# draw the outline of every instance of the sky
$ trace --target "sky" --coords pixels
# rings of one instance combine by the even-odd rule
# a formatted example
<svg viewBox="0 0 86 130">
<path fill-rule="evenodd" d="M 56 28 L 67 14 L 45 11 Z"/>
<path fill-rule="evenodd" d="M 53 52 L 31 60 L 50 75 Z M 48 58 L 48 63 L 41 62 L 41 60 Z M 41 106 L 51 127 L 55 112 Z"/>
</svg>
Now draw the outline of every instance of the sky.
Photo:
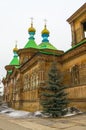
<svg viewBox="0 0 86 130">
<path fill-rule="evenodd" d="M 33 17 L 33 25 L 35 28 L 36 29 L 35 40 L 37 44 L 40 44 L 42 40 L 41 33 L 44 27 L 44 19 L 48 20 L 47 21 L 47 28 L 50 32 L 49 42 L 55 46 L 58 50 L 63 50 L 65 51 L 71 48 L 71 29 L 69 24 L 67 21 L 68 18 L 79 8 L 86 2 L 86 0 L 0 0 L 0 54 L 0 79 L 1 79 L 6 76 L 6 71 L 4 67 L 10 63 L 13 57 L 13 49 L 15 46 L 17 40 L 17 45 L 19 49 L 24 47 L 25 46 L 27 42 L 29 37 L 28 33 L 28 29 L 30 26 L 31 21 L 31 17 Z"/>
</svg>

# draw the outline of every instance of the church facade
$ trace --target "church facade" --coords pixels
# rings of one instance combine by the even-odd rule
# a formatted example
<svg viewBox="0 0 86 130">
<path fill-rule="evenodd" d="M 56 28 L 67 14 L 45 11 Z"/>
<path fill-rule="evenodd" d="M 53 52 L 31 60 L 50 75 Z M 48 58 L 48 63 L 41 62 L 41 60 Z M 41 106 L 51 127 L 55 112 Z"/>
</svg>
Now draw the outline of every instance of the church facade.
<svg viewBox="0 0 86 130">
<path fill-rule="evenodd" d="M 14 55 L 9 65 L 6 65 L 5 68 L 7 72 L 6 76 L 2 81 L 4 85 L 4 99 L 8 104 L 9 106 L 14 108 L 16 109 L 20 109 L 30 111 L 34 111 L 41 110 L 42 108 L 40 104 L 40 97 L 41 89 L 40 91 L 41 86 L 45 86 L 48 74 L 49 68 L 50 70 L 51 65 L 54 61 L 57 62 L 57 66 L 64 76 L 64 84 L 68 86 L 66 90 L 64 90 L 68 92 L 68 97 L 70 101 L 70 102 L 69 106 L 73 106 L 78 108 L 83 111 L 86 111 L 86 3 L 82 6 L 68 19 L 67 20 L 71 27 L 72 40 L 71 47 L 71 48 L 65 52 L 61 50 L 57 50 L 48 40 L 49 34 L 50 33 L 47 28 L 45 23 L 45 25 L 43 30 L 41 33 L 43 39 L 41 44 L 37 45 L 34 36 L 36 31 L 34 27 L 33 26 L 33 22 L 31 22 L 31 26 L 28 30 L 29 35 L 29 39 L 25 46 L 21 49 L 17 49 L 17 45 L 13 50 Z"/>
</svg>

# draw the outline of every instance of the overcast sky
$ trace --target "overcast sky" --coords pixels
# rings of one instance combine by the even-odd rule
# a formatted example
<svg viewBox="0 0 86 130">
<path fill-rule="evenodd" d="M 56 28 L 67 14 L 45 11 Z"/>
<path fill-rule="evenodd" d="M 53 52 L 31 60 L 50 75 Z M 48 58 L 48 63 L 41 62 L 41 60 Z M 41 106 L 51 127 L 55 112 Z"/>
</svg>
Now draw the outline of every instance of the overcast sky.
<svg viewBox="0 0 86 130">
<path fill-rule="evenodd" d="M 67 22 L 66 20 L 80 7 L 86 2 L 86 0 L 0 0 L 0 78 L 4 77 L 6 74 L 4 67 L 9 64 L 13 57 L 13 49 L 15 46 L 15 42 L 17 39 L 18 43 L 18 48 L 23 48 L 27 42 L 29 36 L 27 31 L 30 26 L 31 21 L 30 18 L 32 17 L 34 18 L 33 23 L 35 24 L 33 24 L 36 30 L 35 40 L 37 44 L 40 44 L 42 40 L 41 36 L 41 32 L 44 27 L 44 19 L 48 20 L 47 21 L 47 27 L 50 32 L 50 34 L 49 41 L 58 49 L 66 51 L 67 50 L 71 47 L 71 31 L 70 26 Z"/>
</svg>

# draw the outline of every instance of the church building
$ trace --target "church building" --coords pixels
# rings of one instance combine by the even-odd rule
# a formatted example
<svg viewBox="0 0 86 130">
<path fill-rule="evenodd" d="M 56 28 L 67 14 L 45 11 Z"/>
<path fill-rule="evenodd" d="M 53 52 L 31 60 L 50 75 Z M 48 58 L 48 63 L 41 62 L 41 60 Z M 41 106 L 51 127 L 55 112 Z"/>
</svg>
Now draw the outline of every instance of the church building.
<svg viewBox="0 0 86 130">
<path fill-rule="evenodd" d="M 82 111 L 86 111 L 86 3 L 80 7 L 74 14 L 67 19 L 67 22 L 70 24 L 71 28 L 71 33 L 72 37 L 71 48 L 65 52 L 61 50 L 59 50 L 50 43 L 48 39 L 50 33 L 47 28 L 46 24 L 45 23 L 44 28 L 41 33 L 42 39 L 42 40 L 41 44 L 37 45 L 35 41 L 35 36 L 36 30 L 33 25 L 33 22 L 31 22 L 31 26 L 28 30 L 29 38 L 27 42 L 24 47 L 25 48 L 17 49 L 17 44 L 13 50 L 13 57 L 10 63 L 7 65 L 5 67 L 7 73 L 5 79 L 4 77 L 2 81 L 4 85 L 4 99 L 10 107 L 15 108 L 13 109 L 18 109 L 30 111 L 34 111 L 41 110 L 42 108 L 40 104 L 40 97 L 41 89 L 40 91 L 41 86 L 45 86 L 46 84 L 47 79 L 49 70 L 51 66 L 51 65 L 54 61 L 57 62 L 57 66 L 64 76 L 63 80 L 64 84 L 68 86 L 66 90 L 64 90 L 68 92 L 68 97 L 70 101 L 70 102 L 69 106 L 73 106 L 76 107 Z"/>
</svg>

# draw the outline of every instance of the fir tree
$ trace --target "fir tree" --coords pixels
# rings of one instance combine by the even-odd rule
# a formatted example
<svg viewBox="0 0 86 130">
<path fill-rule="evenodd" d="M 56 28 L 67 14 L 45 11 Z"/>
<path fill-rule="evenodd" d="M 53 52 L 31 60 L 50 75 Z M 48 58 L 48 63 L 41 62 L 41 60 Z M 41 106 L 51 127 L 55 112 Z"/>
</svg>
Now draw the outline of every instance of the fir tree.
<svg viewBox="0 0 86 130">
<path fill-rule="evenodd" d="M 48 77 L 47 86 L 42 87 L 41 100 L 41 102 L 40 102 L 43 108 L 43 112 L 48 114 L 52 116 L 53 117 L 58 117 L 63 115 L 63 113 L 64 115 L 66 111 L 63 110 L 66 110 L 68 102 L 67 95 L 66 91 L 65 93 L 65 88 L 67 88 L 63 85 L 62 81 L 62 77 L 60 71 L 57 69 L 56 64 L 57 63 L 53 63 L 50 70 L 48 74 Z"/>
</svg>

